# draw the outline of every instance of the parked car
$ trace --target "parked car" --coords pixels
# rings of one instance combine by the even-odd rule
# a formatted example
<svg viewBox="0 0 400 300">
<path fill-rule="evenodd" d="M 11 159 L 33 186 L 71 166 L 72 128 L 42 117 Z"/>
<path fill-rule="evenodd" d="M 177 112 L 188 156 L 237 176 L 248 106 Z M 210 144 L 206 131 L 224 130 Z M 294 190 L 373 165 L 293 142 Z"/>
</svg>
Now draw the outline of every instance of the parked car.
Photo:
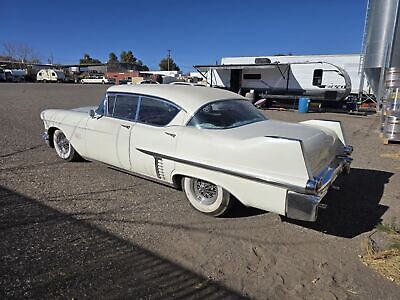
<svg viewBox="0 0 400 300">
<path fill-rule="evenodd" d="M 138 84 L 153 84 L 151 85 L 155 84 L 153 85 L 161 84 L 159 82 L 152 80 L 143 80 L 137 83 Z"/>
<path fill-rule="evenodd" d="M 320 203 L 337 176 L 350 170 L 352 147 L 347 145 L 339 121 L 313 120 L 297 123 L 288 123 L 269 119 L 244 98 L 234 93 L 219 89 L 169 85 L 117 85 L 109 88 L 97 108 L 59 109 L 47 109 L 40 114 L 45 126 L 44 137 L 60 158 L 71 161 L 82 158 L 102 162 L 116 169 L 148 178 L 183 189 L 191 205 L 200 212 L 216 216 L 225 213 L 236 199 L 247 206 L 277 213 L 294 219 L 315 221 Z"/>
<path fill-rule="evenodd" d="M 36 77 L 36 81 L 41 82 L 45 82 L 43 83 L 50 82 L 63 82 L 65 79 L 66 78 L 64 73 L 62 71 L 53 69 L 42 69 L 37 73 Z"/>
<path fill-rule="evenodd" d="M 91 77 L 83 78 L 81 79 L 81 83 L 84 84 L 94 83 L 101 84 L 108 84 L 113 83 L 115 82 L 110 80 L 104 76 L 89 76 Z"/>
</svg>

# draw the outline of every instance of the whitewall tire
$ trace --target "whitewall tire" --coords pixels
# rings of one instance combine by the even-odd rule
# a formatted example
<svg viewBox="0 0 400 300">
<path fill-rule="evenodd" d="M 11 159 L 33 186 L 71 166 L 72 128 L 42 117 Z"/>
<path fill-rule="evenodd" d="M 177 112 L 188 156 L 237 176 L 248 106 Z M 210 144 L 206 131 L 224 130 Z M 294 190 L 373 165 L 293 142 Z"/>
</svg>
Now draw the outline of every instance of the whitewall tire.
<svg viewBox="0 0 400 300">
<path fill-rule="evenodd" d="M 192 207 L 201 212 L 208 215 L 217 216 L 221 216 L 231 207 L 232 201 L 230 193 L 221 187 L 210 182 L 200 179 L 188 177 L 184 177 L 182 180 L 182 186 L 188 200 Z"/>
<path fill-rule="evenodd" d="M 59 157 L 67 161 L 75 161 L 79 159 L 80 157 L 79 155 L 70 143 L 66 136 L 65 135 L 61 130 L 58 129 L 54 131 L 53 138 L 54 147 L 56 152 Z"/>
</svg>

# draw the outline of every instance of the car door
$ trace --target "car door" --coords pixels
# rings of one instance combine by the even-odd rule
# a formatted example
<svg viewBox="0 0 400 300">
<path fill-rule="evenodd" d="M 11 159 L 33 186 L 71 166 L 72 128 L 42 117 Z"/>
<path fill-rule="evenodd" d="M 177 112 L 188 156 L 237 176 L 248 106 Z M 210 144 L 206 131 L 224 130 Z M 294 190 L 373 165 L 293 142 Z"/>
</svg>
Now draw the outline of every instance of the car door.
<svg viewBox="0 0 400 300">
<path fill-rule="evenodd" d="M 134 126 L 137 113 L 139 96 L 134 95 L 122 94 L 116 95 L 108 95 L 104 102 L 105 106 L 103 113 L 90 119 L 87 124 L 86 134 L 88 157 L 126 170 L 131 170 L 130 151 L 130 147 L 131 131 Z"/>
<path fill-rule="evenodd" d="M 174 156 L 177 141 L 181 128 L 180 124 L 175 124 L 171 125 L 171 121 L 178 115 L 181 110 L 178 106 L 168 101 L 161 99 L 144 96 L 140 98 L 140 105 L 138 115 L 137 122 L 131 133 L 131 162 L 134 171 L 163 181 L 172 182 L 172 172 L 175 166 L 174 162 L 165 158 L 165 156 Z"/>
</svg>

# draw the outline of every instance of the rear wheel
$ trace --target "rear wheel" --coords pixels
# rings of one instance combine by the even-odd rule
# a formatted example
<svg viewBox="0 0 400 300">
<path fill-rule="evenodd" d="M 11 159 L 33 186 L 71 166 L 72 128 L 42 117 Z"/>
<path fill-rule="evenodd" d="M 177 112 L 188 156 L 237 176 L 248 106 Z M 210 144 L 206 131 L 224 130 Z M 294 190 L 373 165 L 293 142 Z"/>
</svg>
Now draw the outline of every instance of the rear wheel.
<svg viewBox="0 0 400 300">
<path fill-rule="evenodd" d="M 61 130 L 58 129 L 54 131 L 53 138 L 54 147 L 56 152 L 59 157 L 67 161 L 76 161 L 80 159 L 79 155 L 70 143 L 65 135 Z"/>
<path fill-rule="evenodd" d="M 214 184 L 210 182 L 200 179 L 188 177 L 183 178 L 182 186 L 187 198 L 192 206 L 197 210 L 205 214 L 216 216 L 220 216 L 224 214 L 231 206 L 233 201 L 229 193 L 224 189 L 220 186 Z"/>
</svg>

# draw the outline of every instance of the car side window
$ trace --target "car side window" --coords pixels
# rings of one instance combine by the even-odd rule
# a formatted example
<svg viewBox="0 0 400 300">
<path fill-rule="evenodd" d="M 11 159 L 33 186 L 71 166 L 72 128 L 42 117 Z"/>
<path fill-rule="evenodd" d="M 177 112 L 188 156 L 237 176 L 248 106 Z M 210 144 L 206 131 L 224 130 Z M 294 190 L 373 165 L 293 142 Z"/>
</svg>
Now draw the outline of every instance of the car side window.
<svg viewBox="0 0 400 300">
<path fill-rule="evenodd" d="M 139 113 L 138 121 L 147 124 L 157 126 L 164 126 L 170 123 L 175 116 L 177 115 L 180 110 L 179 108 L 171 103 L 161 100 L 153 98 L 147 97 L 142 97 L 140 106 Z"/>
<path fill-rule="evenodd" d="M 136 117 L 136 114 L 138 105 L 138 101 L 139 97 L 134 95 L 117 95 L 116 97 L 113 114 L 113 117 L 121 119 L 129 120 L 134 121 Z"/>
<path fill-rule="evenodd" d="M 112 95 L 110 95 L 106 98 L 108 99 L 107 104 L 107 116 L 111 116 L 113 115 L 115 102 L 116 96 Z"/>
</svg>

